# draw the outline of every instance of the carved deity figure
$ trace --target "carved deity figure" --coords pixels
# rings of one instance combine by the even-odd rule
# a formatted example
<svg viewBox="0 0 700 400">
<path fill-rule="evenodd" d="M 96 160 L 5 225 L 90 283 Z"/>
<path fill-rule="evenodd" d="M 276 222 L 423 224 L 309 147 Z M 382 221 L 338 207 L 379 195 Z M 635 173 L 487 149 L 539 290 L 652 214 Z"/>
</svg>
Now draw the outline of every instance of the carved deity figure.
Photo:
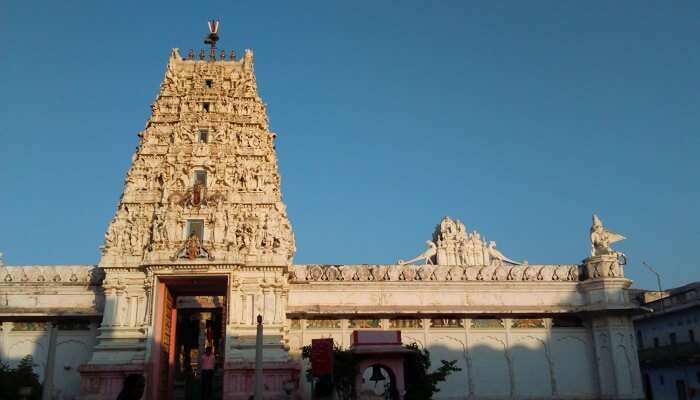
<svg viewBox="0 0 700 400">
<path fill-rule="evenodd" d="M 193 232 L 189 237 L 186 244 L 185 253 L 187 259 L 194 260 L 199 256 L 200 250 L 201 245 L 199 237 Z"/>
<path fill-rule="evenodd" d="M 484 266 L 495 264 L 498 265 L 505 263 L 515 265 L 520 264 L 502 254 L 495 246 L 495 242 L 488 242 L 475 230 L 468 233 L 465 224 L 458 220 L 453 220 L 446 216 L 440 222 L 437 226 L 433 234 L 433 241 L 436 245 L 437 249 L 436 264 L 443 265 Z"/>
<path fill-rule="evenodd" d="M 173 243 L 179 240 L 178 235 L 179 216 L 179 212 L 176 210 L 174 202 L 171 201 L 169 206 L 164 215 L 164 229 L 162 234 L 163 240 L 167 243 Z"/>
<path fill-rule="evenodd" d="M 605 229 L 602 222 L 596 214 L 593 214 L 592 219 L 592 225 L 590 229 L 591 252 L 591 256 L 594 256 L 610 254 L 619 254 L 615 251 L 609 246 L 613 243 L 626 239 L 625 237 L 612 231 Z"/>
<path fill-rule="evenodd" d="M 259 166 L 254 169 L 253 175 L 255 179 L 255 186 L 254 190 L 258 191 L 262 191 L 263 190 L 264 182 L 264 174 L 261 166 Z"/>
<path fill-rule="evenodd" d="M 223 208 L 223 201 L 221 198 L 217 203 L 216 208 L 212 214 L 211 221 L 212 221 L 213 229 L 211 230 L 212 234 L 212 238 L 211 239 L 212 243 L 220 242 L 224 242 L 225 237 L 226 220 L 226 216 L 225 212 Z"/>
<path fill-rule="evenodd" d="M 224 241 L 228 250 L 237 249 L 236 244 L 236 233 L 237 221 L 235 216 L 232 211 L 228 211 L 226 216 L 225 237 Z"/>
<path fill-rule="evenodd" d="M 164 241 L 164 234 L 166 229 L 165 226 L 165 217 L 161 208 L 155 212 L 154 221 L 152 229 L 152 242 L 157 243 Z"/>
</svg>

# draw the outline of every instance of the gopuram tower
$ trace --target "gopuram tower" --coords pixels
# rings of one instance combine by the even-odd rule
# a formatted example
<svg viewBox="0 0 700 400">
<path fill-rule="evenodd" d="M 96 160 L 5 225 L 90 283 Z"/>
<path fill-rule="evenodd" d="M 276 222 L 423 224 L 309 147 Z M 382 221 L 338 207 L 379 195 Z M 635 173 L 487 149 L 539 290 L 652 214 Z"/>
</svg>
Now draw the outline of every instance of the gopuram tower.
<svg viewBox="0 0 700 400">
<path fill-rule="evenodd" d="M 218 22 L 211 22 L 211 48 L 197 53 L 191 49 L 184 59 L 177 49 L 173 49 L 150 117 L 139 137 L 139 143 L 126 176 L 123 191 L 115 215 L 107 229 L 99 265 L 104 271 L 105 310 L 92 360 L 81 369 L 83 398 L 107 398 L 106 387 L 115 387 L 127 371 L 143 374 L 147 377 L 147 398 L 171 398 L 181 372 L 190 367 L 183 359 L 193 363 L 205 347 L 212 347 L 224 372 L 224 398 L 243 397 L 252 383 L 244 380 L 254 371 L 256 318 L 260 315 L 265 326 L 265 364 L 280 385 L 299 371 L 288 362 L 283 342 L 288 269 L 295 251 L 294 237 L 282 198 L 274 141 L 276 135 L 270 131 L 265 105 L 258 94 L 251 50 L 246 50 L 242 58 L 215 48 Z M 187 315 L 190 320 L 182 322 L 181 301 L 205 301 L 200 311 L 218 307 L 220 316 L 209 312 Z M 193 324 L 199 327 L 198 344 L 186 343 L 177 336 L 176 329 L 190 329 Z"/>
</svg>

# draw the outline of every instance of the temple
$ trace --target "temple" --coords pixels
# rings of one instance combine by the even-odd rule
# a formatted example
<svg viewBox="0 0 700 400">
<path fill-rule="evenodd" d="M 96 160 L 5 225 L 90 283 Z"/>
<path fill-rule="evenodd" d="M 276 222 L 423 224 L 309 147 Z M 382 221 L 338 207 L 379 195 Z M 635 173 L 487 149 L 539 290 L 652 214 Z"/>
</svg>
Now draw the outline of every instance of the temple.
<svg viewBox="0 0 700 400">
<path fill-rule="evenodd" d="M 428 349 L 435 367 L 442 360 L 456 360 L 461 371 L 451 374 L 435 396 L 442 399 L 637 399 L 643 397 L 631 317 L 638 311 L 627 293 L 632 281 L 624 277 L 624 256 L 609 246 L 623 237 L 605 229 L 597 216 L 591 228 L 591 254 L 582 242 L 579 264 L 540 265 L 511 259 L 460 221 L 445 216 L 435 227 L 425 226 L 427 249 L 413 258 L 393 265 L 296 265 L 294 233 L 283 201 L 273 133 L 270 129 L 265 105 L 259 95 L 251 50 L 240 56 L 213 48 L 182 57 L 177 49 L 172 50 L 159 92 L 125 178 L 124 189 L 106 233 L 99 265 L 33 266 L 0 266 L 0 359 L 13 365 L 26 355 L 32 355 L 47 399 L 115 399 L 124 376 L 135 372 L 147 377 L 147 399 L 187 398 L 189 379 L 204 348 L 212 347 L 221 367 L 215 378 L 216 396 L 225 399 L 248 399 L 253 392 L 256 316 L 263 316 L 265 399 L 310 398 L 310 385 L 306 378 L 307 361 L 301 359 L 301 348 L 317 338 L 333 338 L 336 344 L 348 348 L 354 331 L 401 331 L 402 341 Z M 358 395 L 373 399 L 371 390 L 358 389 Z M 304 215 L 296 215 L 296 223 L 303 224 Z"/>
</svg>

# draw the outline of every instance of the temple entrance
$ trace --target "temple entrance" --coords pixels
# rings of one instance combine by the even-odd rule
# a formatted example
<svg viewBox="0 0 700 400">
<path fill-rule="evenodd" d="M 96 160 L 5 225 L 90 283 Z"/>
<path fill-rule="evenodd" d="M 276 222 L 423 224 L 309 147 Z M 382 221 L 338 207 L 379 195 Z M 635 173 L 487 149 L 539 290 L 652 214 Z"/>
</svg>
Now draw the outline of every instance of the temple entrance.
<svg viewBox="0 0 700 400">
<path fill-rule="evenodd" d="M 226 300 L 227 278 L 216 276 L 202 276 L 198 277 L 168 277 L 160 279 L 158 309 L 155 337 L 159 356 L 154 355 L 155 373 L 153 374 L 151 398 L 184 400 L 221 399 L 222 395 L 223 365 L 225 354 Z M 206 355 L 209 347 L 211 356 Z"/>
</svg>

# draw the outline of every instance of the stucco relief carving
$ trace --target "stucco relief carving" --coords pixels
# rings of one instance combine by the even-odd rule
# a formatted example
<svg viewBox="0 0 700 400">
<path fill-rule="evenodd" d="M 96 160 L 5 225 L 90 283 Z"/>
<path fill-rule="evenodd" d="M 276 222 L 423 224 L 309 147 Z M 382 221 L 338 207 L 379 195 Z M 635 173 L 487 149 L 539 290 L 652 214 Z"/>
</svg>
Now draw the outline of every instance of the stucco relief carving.
<svg viewBox="0 0 700 400">
<path fill-rule="evenodd" d="M 105 275 L 103 270 L 95 266 L 76 265 L 56 266 L 6 266 L 0 265 L 0 279 L 6 283 L 54 285 L 71 286 L 100 285 L 103 280 Z"/>
<path fill-rule="evenodd" d="M 290 267 L 290 282 L 323 281 L 352 282 L 361 281 L 575 281 L 579 280 L 579 266 L 575 265 L 482 266 L 413 265 L 405 264 L 401 265 L 294 265 Z"/>
<path fill-rule="evenodd" d="M 623 278 L 624 276 L 623 268 L 617 254 L 610 254 L 591 257 L 585 260 L 584 268 L 585 274 L 587 279 L 612 278 Z"/>
<path fill-rule="evenodd" d="M 431 241 L 427 241 L 428 249 L 416 257 L 407 261 L 399 260 L 398 264 L 409 264 L 420 262 L 427 264 L 450 265 L 480 266 L 491 265 L 497 266 L 506 265 L 510 266 L 523 264 L 506 256 L 496 248 L 496 242 L 484 240 L 477 231 L 469 233 L 462 222 L 445 216 L 436 227 Z"/>
<path fill-rule="evenodd" d="M 204 220 L 204 229 L 199 245 L 216 255 L 217 259 L 287 264 L 295 252 L 294 239 L 281 197 L 279 176 L 274 146 L 275 134 L 269 131 L 265 106 L 258 95 L 252 64 L 252 52 L 247 52 L 243 59 L 214 63 L 184 61 L 175 50 L 170 59 L 158 97 L 152 107 L 152 114 L 144 130 L 139 133 L 140 141 L 125 179 L 124 192 L 114 218 L 108 227 L 103 246 L 103 264 L 107 267 L 135 265 L 141 262 L 167 262 L 175 253 L 178 260 L 186 242 L 192 244 L 187 226 L 189 220 Z"/>
</svg>

